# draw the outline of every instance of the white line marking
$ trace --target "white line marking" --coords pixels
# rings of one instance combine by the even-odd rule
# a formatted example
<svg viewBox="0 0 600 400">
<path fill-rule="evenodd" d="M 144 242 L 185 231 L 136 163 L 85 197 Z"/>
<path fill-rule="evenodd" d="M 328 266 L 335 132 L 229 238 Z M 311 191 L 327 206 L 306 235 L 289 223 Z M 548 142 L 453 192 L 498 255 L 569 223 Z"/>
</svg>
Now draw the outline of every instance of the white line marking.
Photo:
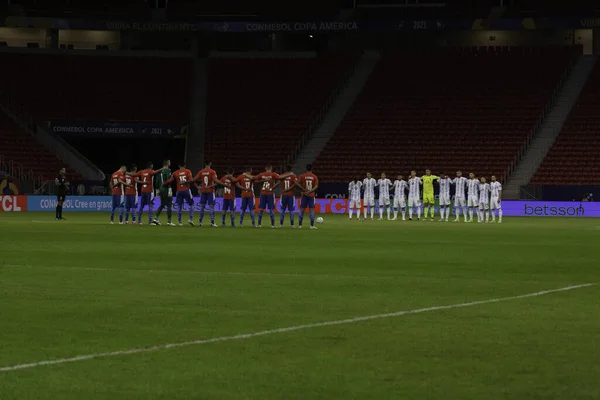
<svg viewBox="0 0 600 400">
<path fill-rule="evenodd" d="M 425 312 L 467 307 L 479 305 L 540 296 L 553 293 L 573 290 L 595 285 L 598 283 L 586 283 L 577 285 L 514 296 L 447 305 L 416 309 L 347 319 L 308 324 L 262 331 L 251 333 L 220 337 L 209 339 L 202 339 L 191 341 L 165 344 L 142 348 L 138 348 L 83 355 L 67 358 L 41 361 L 2 367 L 0 368 L 0 372 L 6 372 L 26 369 L 49 365 L 53 365 L 69 363 L 93 359 L 151 352 L 160 350 L 190 346 L 195 345 L 246 339 L 273 334 L 289 332 L 313 328 L 328 326 L 348 324 L 378 319 L 395 317 L 412 314 L 416 314 Z"/>
</svg>

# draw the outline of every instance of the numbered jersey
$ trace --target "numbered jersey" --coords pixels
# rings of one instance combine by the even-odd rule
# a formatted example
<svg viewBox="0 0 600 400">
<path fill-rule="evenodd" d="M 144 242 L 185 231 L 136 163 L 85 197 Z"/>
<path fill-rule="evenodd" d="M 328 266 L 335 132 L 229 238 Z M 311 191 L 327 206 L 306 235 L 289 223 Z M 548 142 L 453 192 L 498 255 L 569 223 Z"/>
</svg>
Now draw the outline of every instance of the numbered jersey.
<svg viewBox="0 0 600 400">
<path fill-rule="evenodd" d="M 125 187 L 125 194 L 128 195 L 137 195 L 138 193 L 137 189 L 136 176 L 132 175 L 125 174 L 124 180 L 127 185 L 131 185 Z"/>
<path fill-rule="evenodd" d="M 192 181 L 192 175 L 191 170 L 183 168 L 185 169 L 180 169 L 174 172 L 172 178 L 167 181 L 168 182 L 175 181 L 177 186 L 177 192 L 185 191 L 190 189 L 190 181 Z"/>
<path fill-rule="evenodd" d="M 469 179 L 467 182 L 467 190 L 468 196 L 473 197 L 478 197 L 479 191 L 479 187 L 480 183 L 479 180 L 475 179 Z"/>
<path fill-rule="evenodd" d="M 362 187 L 364 191 L 364 197 L 367 198 L 374 198 L 374 190 L 377 185 L 377 181 L 373 178 L 365 178 L 362 183 Z"/>
<path fill-rule="evenodd" d="M 462 177 L 457 177 L 452 180 L 452 183 L 455 184 L 455 196 L 461 198 L 465 197 L 465 188 L 467 184 L 467 178 L 460 176 Z"/>
<path fill-rule="evenodd" d="M 397 180 L 393 182 L 394 193 L 394 197 L 397 198 L 404 198 L 407 187 L 408 186 L 406 181 L 402 180 Z"/>
<path fill-rule="evenodd" d="M 298 182 L 302 188 L 303 192 L 310 191 L 318 186 L 318 179 L 315 174 L 309 173 L 304 173 L 298 178 Z M 315 197 L 316 193 L 314 191 L 302 196 L 311 197 Z"/>
<path fill-rule="evenodd" d="M 203 193 L 214 193 L 214 186 L 212 186 L 217 179 L 217 175 L 215 171 L 209 168 L 201 169 L 197 174 L 194 179 L 196 181 L 201 181 L 201 187 L 200 191 Z"/>
<path fill-rule="evenodd" d="M 391 186 L 391 182 L 390 180 L 386 178 L 387 179 L 380 179 L 376 182 L 379 187 L 379 197 L 382 198 L 389 198 L 389 187 Z"/>
<path fill-rule="evenodd" d="M 220 179 L 220 181 L 225 184 L 227 184 L 230 186 L 224 186 L 223 199 L 230 200 L 235 200 L 236 196 L 235 195 L 235 184 L 238 180 L 240 178 L 231 178 L 227 176 L 225 176 Z"/>
<path fill-rule="evenodd" d="M 445 197 L 450 198 L 450 185 L 452 181 L 451 179 L 447 178 L 442 178 L 438 180 L 438 182 L 440 190 L 440 196 L 444 196 Z"/>
<path fill-rule="evenodd" d="M 115 195 L 124 195 L 123 186 L 119 181 L 124 181 L 124 175 L 121 171 L 117 171 L 111 175 L 112 194 Z"/>
<path fill-rule="evenodd" d="M 144 193 L 153 193 L 154 189 L 153 185 L 153 181 L 154 171 L 151 169 L 145 169 L 136 174 L 140 179 L 142 183 L 142 187 L 141 192 Z"/>
<path fill-rule="evenodd" d="M 276 181 L 279 177 L 279 175 L 273 172 L 263 172 L 258 175 L 254 178 L 258 181 L 265 180 L 262 183 L 260 195 L 272 195 L 274 190 L 274 186 Z"/>
<path fill-rule="evenodd" d="M 254 197 L 254 195 L 253 180 L 242 174 L 242 175 L 238 176 L 238 183 L 241 187 L 246 189 L 247 190 L 242 190 L 241 195 L 242 198 L 249 198 Z"/>
<path fill-rule="evenodd" d="M 294 191 L 294 186 L 297 180 L 296 175 L 292 175 L 282 180 L 282 196 L 294 196 L 295 192 Z"/>
</svg>

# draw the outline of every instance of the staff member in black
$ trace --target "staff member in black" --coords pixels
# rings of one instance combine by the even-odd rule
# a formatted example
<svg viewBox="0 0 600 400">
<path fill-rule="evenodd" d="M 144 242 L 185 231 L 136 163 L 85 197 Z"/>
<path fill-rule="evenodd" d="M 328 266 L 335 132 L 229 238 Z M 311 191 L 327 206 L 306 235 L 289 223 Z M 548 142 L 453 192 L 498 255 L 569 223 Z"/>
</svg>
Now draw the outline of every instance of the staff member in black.
<svg viewBox="0 0 600 400">
<path fill-rule="evenodd" d="M 57 199 L 56 216 L 56 220 L 65 220 L 62 216 L 63 203 L 66 197 L 68 188 L 69 187 L 69 183 L 66 178 L 66 169 L 62 168 L 59 172 L 58 178 L 55 178 L 55 184 L 57 188 Z"/>
</svg>

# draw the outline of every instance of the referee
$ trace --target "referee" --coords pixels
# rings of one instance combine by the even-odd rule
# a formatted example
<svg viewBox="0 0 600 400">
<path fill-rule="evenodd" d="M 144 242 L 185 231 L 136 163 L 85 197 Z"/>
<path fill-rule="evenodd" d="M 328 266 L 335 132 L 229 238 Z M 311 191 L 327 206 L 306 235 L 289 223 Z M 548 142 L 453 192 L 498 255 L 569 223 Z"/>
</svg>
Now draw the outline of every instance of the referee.
<svg viewBox="0 0 600 400">
<path fill-rule="evenodd" d="M 69 183 L 66 178 L 66 170 L 67 169 L 63 168 L 59 171 L 59 175 L 55 179 L 55 184 L 57 188 L 57 199 L 56 216 L 56 220 L 64 220 L 63 216 L 62 218 L 63 203 L 65 200 Z"/>
</svg>

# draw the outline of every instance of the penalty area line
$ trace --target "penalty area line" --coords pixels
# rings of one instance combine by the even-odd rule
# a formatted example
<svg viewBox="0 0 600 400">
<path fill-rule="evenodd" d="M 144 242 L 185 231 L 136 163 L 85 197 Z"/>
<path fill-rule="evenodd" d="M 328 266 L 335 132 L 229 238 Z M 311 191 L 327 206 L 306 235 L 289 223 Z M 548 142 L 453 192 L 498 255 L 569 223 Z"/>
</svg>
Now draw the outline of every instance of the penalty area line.
<svg viewBox="0 0 600 400">
<path fill-rule="evenodd" d="M 389 318 L 434 311 L 462 308 L 485 304 L 536 297 L 554 293 L 563 292 L 593 286 L 598 283 L 587 283 L 513 296 L 446 305 L 415 309 L 346 319 L 307 324 L 242 334 L 182 342 L 164 344 L 141 348 L 136 348 L 99 353 L 89 354 L 51 360 L 47 360 L 1 367 L 0 372 L 7 372 L 34 368 L 43 366 L 63 364 L 100 358 L 104 358 L 152 352 L 169 349 L 197 345 L 247 339 L 274 334 L 290 332 L 313 328 L 349 324 L 378 319 Z"/>
</svg>

